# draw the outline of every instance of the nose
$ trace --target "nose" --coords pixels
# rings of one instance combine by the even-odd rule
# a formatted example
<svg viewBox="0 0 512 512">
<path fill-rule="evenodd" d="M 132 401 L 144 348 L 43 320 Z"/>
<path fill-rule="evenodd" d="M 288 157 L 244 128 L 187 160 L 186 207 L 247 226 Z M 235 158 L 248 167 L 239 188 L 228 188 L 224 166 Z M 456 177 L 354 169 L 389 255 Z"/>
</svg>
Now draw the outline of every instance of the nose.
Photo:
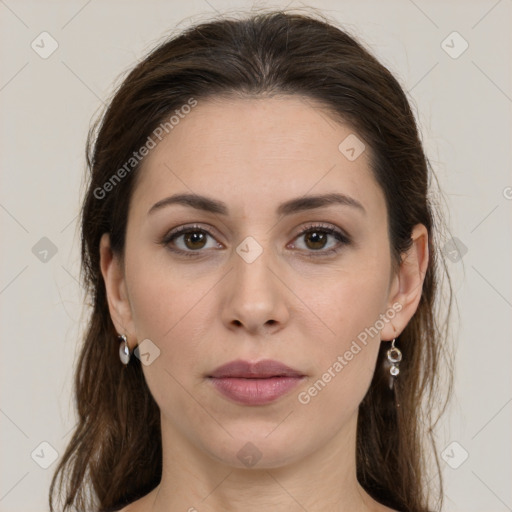
<svg viewBox="0 0 512 512">
<path fill-rule="evenodd" d="M 288 321 L 289 315 L 289 309 L 287 303 L 286 287 L 279 275 L 275 260 L 271 257 L 270 250 L 265 249 L 255 260 L 246 259 L 235 252 L 233 256 L 233 268 L 229 275 L 225 284 L 225 294 L 226 298 L 222 313 L 222 320 L 229 329 L 245 329 L 248 333 L 266 336 L 282 329 Z"/>
</svg>

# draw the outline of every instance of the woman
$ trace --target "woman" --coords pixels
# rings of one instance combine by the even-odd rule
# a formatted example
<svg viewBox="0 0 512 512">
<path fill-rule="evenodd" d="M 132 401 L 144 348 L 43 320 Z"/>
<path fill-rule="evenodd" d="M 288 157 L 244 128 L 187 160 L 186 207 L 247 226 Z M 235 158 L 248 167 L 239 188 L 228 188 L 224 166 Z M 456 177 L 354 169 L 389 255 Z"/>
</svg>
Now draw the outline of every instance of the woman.
<svg viewBox="0 0 512 512">
<path fill-rule="evenodd" d="M 64 510 L 143 512 L 251 510 L 366 511 L 431 511 L 426 486 L 424 435 L 433 443 L 431 407 L 440 400 L 435 388 L 445 327 L 435 315 L 440 275 L 432 208 L 428 197 L 429 169 L 410 107 L 397 80 L 353 38 L 329 22 L 302 15 L 273 12 L 239 20 L 220 19 L 196 26 L 156 48 L 132 70 L 114 96 L 96 132 L 88 137 L 89 186 L 82 210 L 83 277 L 94 301 L 74 384 L 80 421 L 49 489 L 51 511 L 55 488 L 64 488 Z M 436 505 L 442 503 L 442 484 Z"/>
</svg>

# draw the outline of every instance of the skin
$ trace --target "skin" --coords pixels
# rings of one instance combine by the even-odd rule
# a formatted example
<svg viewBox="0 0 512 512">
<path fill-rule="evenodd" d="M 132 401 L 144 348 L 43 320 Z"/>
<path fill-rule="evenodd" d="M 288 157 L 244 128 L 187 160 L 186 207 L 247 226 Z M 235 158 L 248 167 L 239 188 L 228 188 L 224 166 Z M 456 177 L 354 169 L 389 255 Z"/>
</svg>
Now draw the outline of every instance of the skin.
<svg viewBox="0 0 512 512">
<path fill-rule="evenodd" d="M 101 267 L 107 290 L 110 313 L 117 331 L 126 334 L 131 349 L 147 338 L 159 348 L 161 354 L 149 365 L 143 365 L 144 376 L 161 412 L 163 449 L 162 481 L 152 492 L 122 510 L 126 512 L 214 511 L 227 510 L 262 511 L 391 511 L 371 498 L 357 482 L 355 449 L 358 408 L 371 383 L 381 340 L 392 340 L 403 330 L 417 309 L 428 262 L 427 231 L 423 225 L 414 226 L 412 245 L 396 274 L 392 271 L 385 198 L 369 168 L 369 147 L 354 161 L 349 161 L 337 147 L 354 130 L 337 122 L 312 101 L 295 95 L 267 98 L 202 100 L 146 158 L 130 204 L 124 262 L 110 250 L 108 233 L 100 240 Z M 276 359 L 306 374 L 301 385 L 267 406 L 250 406 L 233 403 L 212 387 L 206 375 L 222 364 L 238 358 L 253 361 Z M 403 308 L 354 357 L 308 404 L 299 403 L 297 394 L 310 388 L 362 332 L 397 302 Z M 334 192 L 346 194 L 363 204 L 364 212 L 350 206 L 332 205 L 277 218 L 275 209 L 284 201 L 301 196 Z M 201 194 L 225 202 L 230 212 L 225 216 L 174 204 L 148 214 L 153 204 L 177 192 Z M 213 232 L 201 244 L 183 235 L 174 241 L 174 247 L 201 255 L 188 258 L 174 253 L 160 241 L 175 227 L 196 224 Z M 340 244 L 331 234 L 323 244 L 300 232 L 311 222 L 328 224 L 349 234 L 350 244 Z M 249 264 L 235 250 L 247 236 L 253 237 L 264 251 Z M 256 446 L 262 458 L 252 467 L 246 467 L 236 455 L 249 442 Z M 339 246 L 339 253 L 314 257 L 320 251 Z"/>
</svg>

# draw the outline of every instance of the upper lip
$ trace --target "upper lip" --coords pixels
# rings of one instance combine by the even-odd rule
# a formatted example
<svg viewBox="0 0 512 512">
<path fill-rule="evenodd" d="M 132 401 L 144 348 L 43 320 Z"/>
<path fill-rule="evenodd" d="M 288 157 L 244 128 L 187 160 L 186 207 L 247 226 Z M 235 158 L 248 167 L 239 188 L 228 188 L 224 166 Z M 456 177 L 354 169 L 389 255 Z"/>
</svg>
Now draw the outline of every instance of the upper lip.
<svg viewBox="0 0 512 512">
<path fill-rule="evenodd" d="M 259 378 L 282 377 L 301 377 L 305 376 L 301 372 L 290 367 L 278 361 L 272 360 L 263 360 L 253 363 L 242 360 L 234 360 L 215 369 L 209 376 L 213 378 Z"/>
</svg>

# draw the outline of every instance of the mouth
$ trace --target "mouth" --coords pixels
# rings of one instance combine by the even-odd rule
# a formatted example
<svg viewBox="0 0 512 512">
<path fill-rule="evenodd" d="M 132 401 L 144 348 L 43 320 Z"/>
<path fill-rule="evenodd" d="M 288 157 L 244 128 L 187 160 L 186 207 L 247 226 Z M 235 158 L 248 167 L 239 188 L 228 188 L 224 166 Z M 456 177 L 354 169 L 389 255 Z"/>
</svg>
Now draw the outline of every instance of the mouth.
<svg viewBox="0 0 512 512">
<path fill-rule="evenodd" d="M 265 360 L 254 363 L 241 360 L 236 360 L 220 367 L 207 376 L 216 390 L 220 392 L 223 396 L 237 403 L 247 405 L 263 405 L 271 403 L 288 393 L 306 377 L 303 373 L 277 361 Z"/>
</svg>

